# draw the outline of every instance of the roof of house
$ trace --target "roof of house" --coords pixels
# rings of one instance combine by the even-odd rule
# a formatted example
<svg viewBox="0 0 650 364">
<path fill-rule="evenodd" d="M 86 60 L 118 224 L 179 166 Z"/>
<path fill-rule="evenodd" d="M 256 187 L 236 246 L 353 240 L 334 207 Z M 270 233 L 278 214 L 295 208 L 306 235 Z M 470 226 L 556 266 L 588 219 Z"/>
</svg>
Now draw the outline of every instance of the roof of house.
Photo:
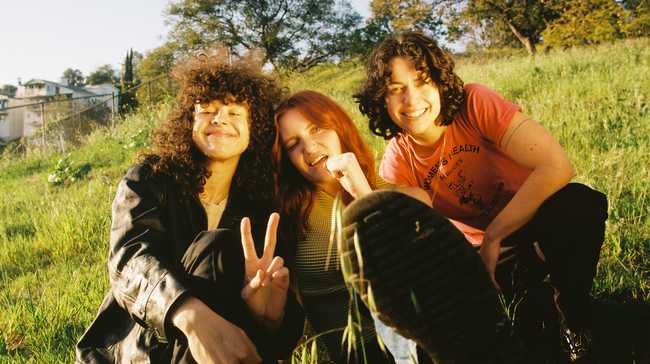
<svg viewBox="0 0 650 364">
<path fill-rule="evenodd" d="M 93 93 L 89 91 L 79 87 L 75 86 L 66 85 L 51 81 L 40 79 L 30 79 L 30 80 L 22 84 L 23 86 L 31 84 L 48 84 L 62 88 L 66 88 L 71 90 L 75 92 L 89 95 L 93 95 Z"/>
</svg>

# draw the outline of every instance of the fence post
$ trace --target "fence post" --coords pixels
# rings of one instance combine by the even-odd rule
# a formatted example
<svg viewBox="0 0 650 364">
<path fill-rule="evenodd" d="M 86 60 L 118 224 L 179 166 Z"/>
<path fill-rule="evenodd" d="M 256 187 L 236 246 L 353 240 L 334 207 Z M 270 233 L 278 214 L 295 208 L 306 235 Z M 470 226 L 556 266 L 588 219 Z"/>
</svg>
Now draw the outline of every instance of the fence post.
<svg viewBox="0 0 650 364">
<path fill-rule="evenodd" d="M 115 123 L 114 124 L 115 116 L 115 92 L 113 91 L 111 95 L 112 95 L 111 102 L 111 129 L 114 129 Z"/>
<path fill-rule="evenodd" d="M 147 82 L 148 100 L 149 105 L 153 104 L 152 103 L 152 93 L 151 84 L 151 80 L 150 80 L 148 81 Z"/>
<path fill-rule="evenodd" d="M 40 109 L 42 125 L 41 124 L 42 132 L 42 143 L 41 147 L 43 151 L 45 148 L 45 130 L 47 125 L 45 116 L 44 107 L 44 102 L 41 102 L 40 105 Z"/>
</svg>

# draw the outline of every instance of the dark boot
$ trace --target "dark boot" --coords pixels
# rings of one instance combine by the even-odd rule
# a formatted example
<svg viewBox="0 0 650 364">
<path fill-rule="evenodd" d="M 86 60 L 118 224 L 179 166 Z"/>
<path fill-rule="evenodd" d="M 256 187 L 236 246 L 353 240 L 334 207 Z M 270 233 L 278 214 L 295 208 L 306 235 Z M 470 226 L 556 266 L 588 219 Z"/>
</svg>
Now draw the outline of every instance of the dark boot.
<svg viewBox="0 0 650 364">
<path fill-rule="evenodd" d="M 352 203 L 343 214 L 344 236 L 340 242 L 341 264 L 345 279 L 361 296 L 370 309 L 376 311 L 383 322 L 392 327 L 400 334 L 417 342 L 428 354 L 435 363 L 495 363 L 497 294 L 479 256 L 460 231 L 455 228 L 447 219 L 419 201 L 394 191 L 377 191 Z"/>
</svg>

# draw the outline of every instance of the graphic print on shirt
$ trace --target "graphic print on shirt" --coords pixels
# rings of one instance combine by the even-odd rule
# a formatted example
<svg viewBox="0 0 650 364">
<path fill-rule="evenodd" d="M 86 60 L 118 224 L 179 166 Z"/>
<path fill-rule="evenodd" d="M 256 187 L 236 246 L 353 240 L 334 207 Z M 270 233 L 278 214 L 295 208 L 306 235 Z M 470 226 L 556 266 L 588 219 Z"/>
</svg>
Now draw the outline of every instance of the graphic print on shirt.
<svg viewBox="0 0 650 364">
<path fill-rule="evenodd" d="M 473 144 L 465 144 L 461 145 L 453 145 L 447 150 L 442 158 L 430 168 L 423 181 L 422 186 L 425 190 L 432 191 L 437 188 L 446 188 L 454 194 L 457 198 L 456 202 L 460 208 L 464 207 L 479 213 L 474 216 L 485 216 L 491 214 L 500 199 L 504 189 L 504 185 L 503 181 L 497 181 L 491 190 L 495 193 L 490 197 L 481 195 L 478 191 L 485 190 L 480 188 L 476 188 L 476 183 L 472 177 L 472 174 L 466 172 L 467 167 L 472 171 L 472 165 L 475 165 L 481 161 L 481 147 Z M 436 180 L 433 179 L 437 176 Z"/>
</svg>

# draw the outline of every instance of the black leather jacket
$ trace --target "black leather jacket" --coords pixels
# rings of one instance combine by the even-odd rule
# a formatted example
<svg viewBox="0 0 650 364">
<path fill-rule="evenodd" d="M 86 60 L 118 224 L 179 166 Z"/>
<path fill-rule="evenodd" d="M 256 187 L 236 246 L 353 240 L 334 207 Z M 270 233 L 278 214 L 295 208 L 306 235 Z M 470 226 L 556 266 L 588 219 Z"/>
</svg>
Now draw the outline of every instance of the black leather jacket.
<svg viewBox="0 0 650 364">
<path fill-rule="evenodd" d="M 108 266 L 111 289 L 104 298 L 96 318 L 78 342 L 76 349 L 76 362 L 81 363 L 150 363 L 170 362 L 171 350 L 167 344 L 171 336 L 178 335 L 178 331 L 169 325 L 169 314 L 184 295 L 191 294 L 187 277 L 180 262 L 187 248 L 200 231 L 207 230 L 207 217 L 198 199 L 183 199 L 171 179 L 158 176 L 152 177 L 145 165 L 136 165 L 130 169 L 120 183 L 112 207 L 112 222 Z M 288 357 L 302 333 L 304 316 L 291 291 L 288 298 L 282 328 L 273 335 L 265 335 L 262 342 L 254 342 L 265 361 Z M 258 208 L 254 202 L 244 200 L 234 191 L 230 191 L 227 207 L 219 224 L 219 228 L 231 228 L 239 234 L 239 222 L 243 216 L 250 216 L 257 250 L 262 251 L 265 226 L 269 212 Z M 281 245 L 283 240 L 279 238 L 275 254 L 280 256 L 286 247 Z"/>
</svg>

